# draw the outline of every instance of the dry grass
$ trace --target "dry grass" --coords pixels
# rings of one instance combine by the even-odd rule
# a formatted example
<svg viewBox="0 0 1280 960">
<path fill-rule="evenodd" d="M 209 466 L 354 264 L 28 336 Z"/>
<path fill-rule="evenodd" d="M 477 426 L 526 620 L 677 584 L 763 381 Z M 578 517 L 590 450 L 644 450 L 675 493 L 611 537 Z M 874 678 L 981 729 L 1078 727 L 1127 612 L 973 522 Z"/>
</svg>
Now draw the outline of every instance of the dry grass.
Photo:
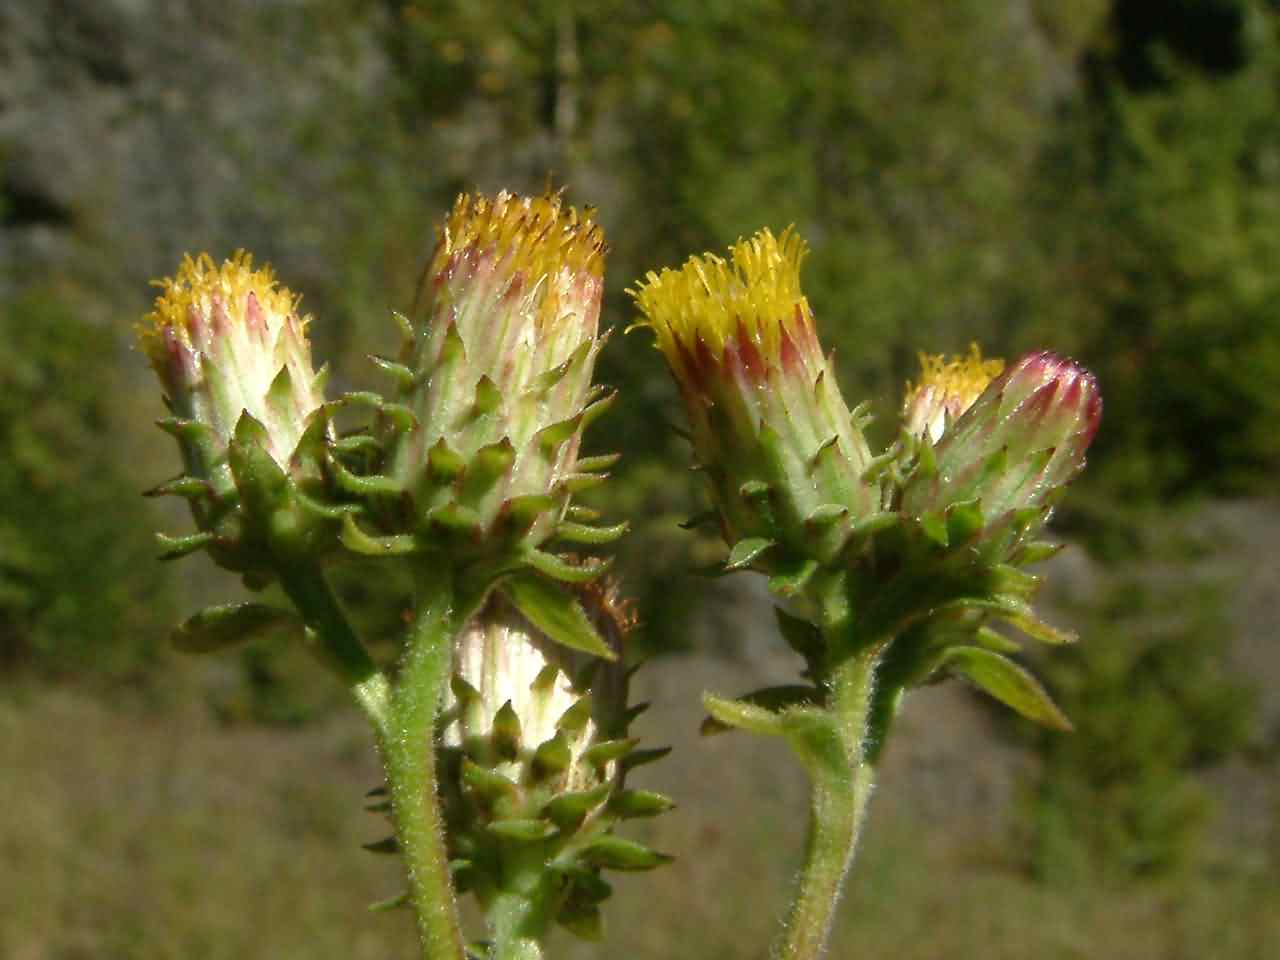
<svg viewBox="0 0 1280 960">
<path fill-rule="evenodd" d="M 200 704 L 154 712 L 109 705 L 69 692 L 10 693 L 0 703 L 0 756 L 4 801 L 0 813 L 0 956 L 10 960 L 71 960 L 75 958 L 386 958 L 414 956 L 408 915 L 368 915 L 363 906 L 398 889 L 397 864 L 359 850 L 359 843 L 379 837 L 380 822 L 361 810 L 362 792 L 379 779 L 369 739 L 352 711 L 304 728 L 284 730 L 218 727 Z M 1068 890 L 1035 886 L 1010 865 L 1004 831 L 989 805 L 1005 801 L 965 768 L 972 759 L 931 751 L 927 745 L 891 756 L 837 932 L 832 958 L 1260 958 L 1280 955 L 1280 914 L 1271 901 L 1277 877 L 1265 857 L 1220 856 L 1194 876 L 1164 886 Z M 681 859 L 659 873 L 617 879 L 605 948 L 561 938 L 553 955 L 574 960 L 590 957 L 763 960 L 801 840 L 804 791 L 797 770 L 776 746 L 733 735 L 688 745 L 665 764 L 648 768 L 645 783 L 676 795 L 681 809 L 651 824 L 649 838 Z M 697 721 L 696 692 L 705 682 L 729 692 L 751 684 L 756 678 L 698 661 L 679 661 L 649 670 L 648 692 L 657 703 L 645 734 L 652 739 L 682 737 Z M 942 699 L 924 699 L 904 738 L 957 748 L 982 721 Z M 921 726 L 947 726 L 942 742 L 921 736 Z"/>
</svg>

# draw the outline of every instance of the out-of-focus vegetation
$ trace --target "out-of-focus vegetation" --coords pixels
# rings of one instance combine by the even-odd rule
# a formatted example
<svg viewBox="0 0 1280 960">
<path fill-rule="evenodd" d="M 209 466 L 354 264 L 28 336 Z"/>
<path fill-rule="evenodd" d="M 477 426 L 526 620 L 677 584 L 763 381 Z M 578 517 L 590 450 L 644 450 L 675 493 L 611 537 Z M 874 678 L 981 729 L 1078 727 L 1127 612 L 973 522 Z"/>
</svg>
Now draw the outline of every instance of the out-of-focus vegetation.
<svg viewBox="0 0 1280 960">
<path fill-rule="evenodd" d="M 1035 741 L 1021 849 L 1007 854 L 1046 875 L 1067 863 L 1072 884 L 1100 864 L 1122 873 L 1185 864 L 1194 883 L 1206 860 L 1193 829 L 1209 812 L 1199 768 L 1238 756 L 1246 739 L 1274 765 L 1272 692 L 1258 690 L 1259 713 L 1229 662 L 1243 628 L 1226 597 L 1188 590 L 1190 561 L 1160 531 L 1210 497 L 1274 497 L 1280 465 L 1280 233 L 1280 11 L 1266 0 L 1086 0 L 869 0 L 846 4 L 801 0 L 531 2 L 436 0 L 26 4 L 0 1 L 0 627 L 5 687 L 91 676 L 146 686 L 174 666 L 151 667 L 165 627 L 193 600 L 225 589 L 199 563 L 164 569 L 152 561 L 151 530 L 182 528 L 180 511 L 149 508 L 135 494 L 176 471 L 176 454 L 146 420 L 163 414 L 151 376 L 128 346 L 151 277 L 173 271 L 183 250 L 249 248 L 305 296 L 318 356 L 333 361 L 339 387 L 377 383 L 365 356 L 395 342 L 388 310 L 406 307 L 435 222 L 458 190 L 566 186 L 573 202 L 596 204 L 611 243 L 605 321 L 622 328 L 634 316 L 624 290 L 644 273 L 758 229 L 796 223 L 813 248 L 803 277 L 826 344 L 835 350 L 848 399 L 871 399 L 887 440 L 903 380 L 915 373 L 916 351 L 959 352 L 974 340 L 995 355 L 1043 346 L 1075 355 L 1100 374 L 1107 408 L 1089 469 L 1064 504 L 1059 531 L 1091 549 L 1102 590 L 1071 605 L 1084 645 L 1040 665 L 1080 730 Z M 645 334 L 619 335 L 604 353 L 602 375 L 622 396 L 591 444 L 626 454 L 599 504 L 634 523 L 619 562 L 648 624 L 642 641 L 654 652 L 688 648 L 690 615 L 716 595 L 687 573 L 715 550 L 674 525 L 698 510 L 686 447 L 665 424 L 676 418 L 673 390 Z M 325 713 L 324 677 L 294 654 L 256 648 L 243 655 L 236 689 L 187 678 L 222 720 L 296 720 Z M 904 901 L 936 915 L 942 893 L 903 877 L 916 847 L 889 855 L 873 845 L 851 911 L 861 925 L 893 930 L 877 890 L 909 888 Z M 220 933 L 182 933 L 117 903 L 131 918 L 102 949 L 140 956 L 212 955 Z M 82 837 L 61 852 L 31 848 L 31 862 L 70 864 L 101 838 L 119 867 L 132 848 L 109 824 L 66 820 Z M 991 894 L 1039 917 L 1048 902 L 1016 875 L 997 877 Z M 181 904 L 196 914 L 204 897 L 191 861 L 172 863 Z M 1101 908 L 1084 893 L 1059 916 L 1064 931 Z M 63 763 L 60 745 L 23 754 L 27 771 Z M 1238 957 L 1277 932 L 1262 922 L 1243 933 Z M 1220 886 L 1248 904 L 1252 881 L 1234 875 Z M 1200 889 L 1197 910 L 1241 913 Z M 756 636 L 723 635 L 719 647 L 756 649 Z M 645 956 L 670 953 L 644 937 L 627 942 Z M 245 813 L 265 837 L 276 826 L 257 808 Z M 342 916 L 334 937 L 357 936 L 358 919 Z M 1069 938 L 1047 945 L 1073 956 L 1090 952 Z M 754 939 L 706 955 L 748 956 Z M 333 939 L 333 955 L 362 955 L 348 940 Z M 672 786 L 678 798 L 716 785 Z M 330 823 L 324 844 L 347 841 Z"/>
</svg>

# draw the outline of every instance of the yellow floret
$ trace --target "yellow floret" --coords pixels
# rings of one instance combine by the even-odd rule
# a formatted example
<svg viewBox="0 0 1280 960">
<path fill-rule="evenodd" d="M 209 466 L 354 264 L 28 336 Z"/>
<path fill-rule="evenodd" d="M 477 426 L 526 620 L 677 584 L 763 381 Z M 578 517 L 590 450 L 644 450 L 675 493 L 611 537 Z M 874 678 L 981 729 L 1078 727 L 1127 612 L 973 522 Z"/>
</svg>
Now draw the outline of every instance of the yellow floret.
<svg viewBox="0 0 1280 960">
<path fill-rule="evenodd" d="M 671 359 L 677 355 L 677 341 L 689 348 L 701 338 L 714 353 L 722 352 L 728 339 L 742 326 L 768 360 L 779 357 L 781 325 L 793 323 L 799 306 L 802 322 L 811 324 L 811 311 L 800 289 L 799 272 L 808 248 L 791 226 L 777 239 L 767 228 L 731 247 L 729 261 L 712 253 L 692 257 L 678 270 L 664 268 L 659 274 L 651 271 L 637 287 L 629 291 L 656 337 L 658 347 Z"/>
<path fill-rule="evenodd" d="M 503 190 L 494 197 L 460 195 L 444 225 L 432 272 L 438 272 L 457 251 L 475 248 L 482 250 L 496 249 L 511 257 L 510 268 L 534 279 L 563 269 L 602 276 L 605 247 L 602 232 L 592 219 L 592 208 L 586 208 L 580 213 L 575 207 L 565 207 L 557 194 L 545 194 L 537 198 L 519 197 Z"/>
<path fill-rule="evenodd" d="M 213 312 L 215 302 L 220 303 L 233 323 L 244 323 L 248 293 L 254 293 L 266 314 L 283 317 L 296 313 L 301 297 L 279 285 L 270 266 L 253 269 L 252 255 L 243 250 L 238 250 L 218 267 L 206 252 L 194 258 L 186 254 L 175 276 L 152 282 L 163 290 L 155 301 L 152 311 L 144 317 L 138 329 L 139 343 L 154 365 L 164 363 L 164 330 L 170 329 L 186 334 L 193 313 L 206 318 Z M 301 318 L 304 326 L 309 318 Z"/>
<path fill-rule="evenodd" d="M 908 400 L 926 388 L 936 387 L 947 394 L 964 399 L 964 407 L 969 406 L 982 392 L 991 381 L 1003 371 L 1004 361 L 999 358 L 983 359 L 980 349 L 976 343 L 971 343 L 968 356 L 954 356 L 949 360 L 943 355 L 931 355 L 920 353 L 921 377 L 919 384 L 907 383 L 906 391 Z"/>
</svg>

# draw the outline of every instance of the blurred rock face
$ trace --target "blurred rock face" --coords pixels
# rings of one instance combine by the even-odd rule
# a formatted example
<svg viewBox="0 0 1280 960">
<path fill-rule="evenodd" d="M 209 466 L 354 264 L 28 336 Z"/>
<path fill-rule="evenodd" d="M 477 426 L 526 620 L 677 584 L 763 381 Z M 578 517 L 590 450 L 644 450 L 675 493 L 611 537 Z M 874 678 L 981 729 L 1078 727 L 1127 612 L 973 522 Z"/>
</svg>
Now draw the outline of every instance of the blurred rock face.
<svg viewBox="0 0 1280 960">
<path fill-rule="evenodd" d="M 327 110 L 334 111 L 337 88 L 359 98 L 370 91 L 379 63 L 371 31 L 354 22 L 325 31 L 308 30 L 307 13 L 293 4 L 232 2 L 210 6 L 193 0 L 0 0 L 0 259 L 29 272 L 74 278 L 116 296 L 131 297 L 196 241 L 221 255 L 246 246 L 274 259 L 281 242 L 266 224 L 287 221 L 286 208 L 331 186 L 337 164 L 347 159 L 320 151 L 303 152 L 301 134 Z M 283 272 L 305 274 L 310 244 L 303 228 L 290 240 L 291 256 L 278 264 Z M 339 206 L 327 203 L 298 221 L 317 233 L 316 218 Z"/>
</svg>

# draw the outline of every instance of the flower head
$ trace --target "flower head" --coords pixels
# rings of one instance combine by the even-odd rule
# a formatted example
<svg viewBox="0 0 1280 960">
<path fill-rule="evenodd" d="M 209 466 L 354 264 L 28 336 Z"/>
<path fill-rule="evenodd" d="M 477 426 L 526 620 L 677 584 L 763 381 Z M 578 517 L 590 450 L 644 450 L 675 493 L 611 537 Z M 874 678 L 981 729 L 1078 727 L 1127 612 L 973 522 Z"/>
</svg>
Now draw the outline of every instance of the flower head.
<svg viewBox="0 0 1280 960">
<path fill-rule="evenodd" d="M 458 873 L 459 888 L 473 891 L 486 907 L 517 865 L 527 872 L 530 864 L 545 864 L 563 893 L 555 918 L 576 932 L 586 933 L 598 926 L 598 905 L 609 893 L 599 876 L 600 868 L 649 869 L 670 859 L 611 833 L 621 819 L 658 815 L 672 804 L 656 793 L 623 789 L 626 770 L 666 751 L 638 751 L 626 728 L 637 711 L 627 709 L 627 670 L 623 665 L 569 650 L 553 641 L 498 593 L 494 595 L 454 641 L 454 672 L 439 726 L 441 793 L 452 862 L 463 866 Z M 628 604 L 619 599 L 616 583 L 598 583 L 576 591 L 576 600 L 616 654 L 635 621 Z"/>
<path fill-rule="evenodd" d="M 598 328 L 605 248 L 601 232 L 589 214 L 564 205 L 556 194 L 526 199 L 502 191 L 493 198 L 461 196 L 440 230 L 436 249 L 421 281 L 418 310 L 424 322 L 416 323 L 403 365 L 414 373 L 405 398 L 419 424 L 394 446 L 390 473 L 417 495 L 422 515 L 446 509 L 473 519 L 476 530 L 488 530 L 514 498 L 545 497 L 562 502 L 573 477 L 582 428 L 602 407 L 590 409 L 600 394 L 591 384 L 594 361 L 602 343 Z"/>
<path fill-rule="evenodd" d="M 1085 466 L 1085 453 L 1098 428 L 1103 406 L 1095 376 L 1074 362 L 1045 351 L 1026 354 L 996 377 L 962 416 L 942 434 L 936 448 L 936 470 L 923 472 L 904 490 L 903 507 L 914 514 L 943 509 L 952 504 L 977 498 L 988 522 L 1014 511 L 1048 506 L 1053 493 L 1071 481 Z"/>
<path fill-rule="evenodd" d="M 164 386 L 168 403 L 176 416 L 207 427 L 214 441 L 212 450 L 199 451 L 185 444 L 191 473 L 212 480 L 225 469 L 224 455 L 242 415 L 247 413 L 264 426 L 266 450 L 281 468 L 287 468 L 311 414 L 323 404 L 322 378 L 313 370 L 306 330 L 309 318 L 298 315 L 298 296 L 278 285 L 269 267 L 254 269 L 251 256 L 241 250 L 217 267 L 207 254 L 185 258 L 175 276 L 156 283 L 163 289 L 139 330 L 139 342 Z M 210 454 L 214 462 L 201 462 Z"/>
<path fill-rule="evenodd" d="M 792 228 L 777 238 L 767 229 L 732 246 L 727 259 L 711 254 L 690 258 L 681 269 L 651 273 L 631 292 L 673 373 L 684 401 L 697 457 L 709 473 L 728 541 L 765 537 L 804 555 L 822 548 L 814 543 L 815 526 L 809 522 L 819 510 L 831 522 L 833 510 L 845 513 L 835 526 L 866 516 L 876 506 L 872 490 L 861 478 L 871 457 L 856 419 L 845 405 L 816 335 L 812 311 L 800 288 L 799 273 L 807 248 Z"/>
<path fill-rule="evenodd" d="M 983 359 L 977 344 L 971 344 L 969 355 L 952 357 L 949 361 L 942 355 L 920 354 L 921 376 L 918 384 L 908 384 L 903 406 L 904 426 L 912 435 L 936 444 L 948 426 L 961 416 L 974 402 L 994 377 L 998 376 L 1005 366 L 1002 359 Z"/>
</svg>

